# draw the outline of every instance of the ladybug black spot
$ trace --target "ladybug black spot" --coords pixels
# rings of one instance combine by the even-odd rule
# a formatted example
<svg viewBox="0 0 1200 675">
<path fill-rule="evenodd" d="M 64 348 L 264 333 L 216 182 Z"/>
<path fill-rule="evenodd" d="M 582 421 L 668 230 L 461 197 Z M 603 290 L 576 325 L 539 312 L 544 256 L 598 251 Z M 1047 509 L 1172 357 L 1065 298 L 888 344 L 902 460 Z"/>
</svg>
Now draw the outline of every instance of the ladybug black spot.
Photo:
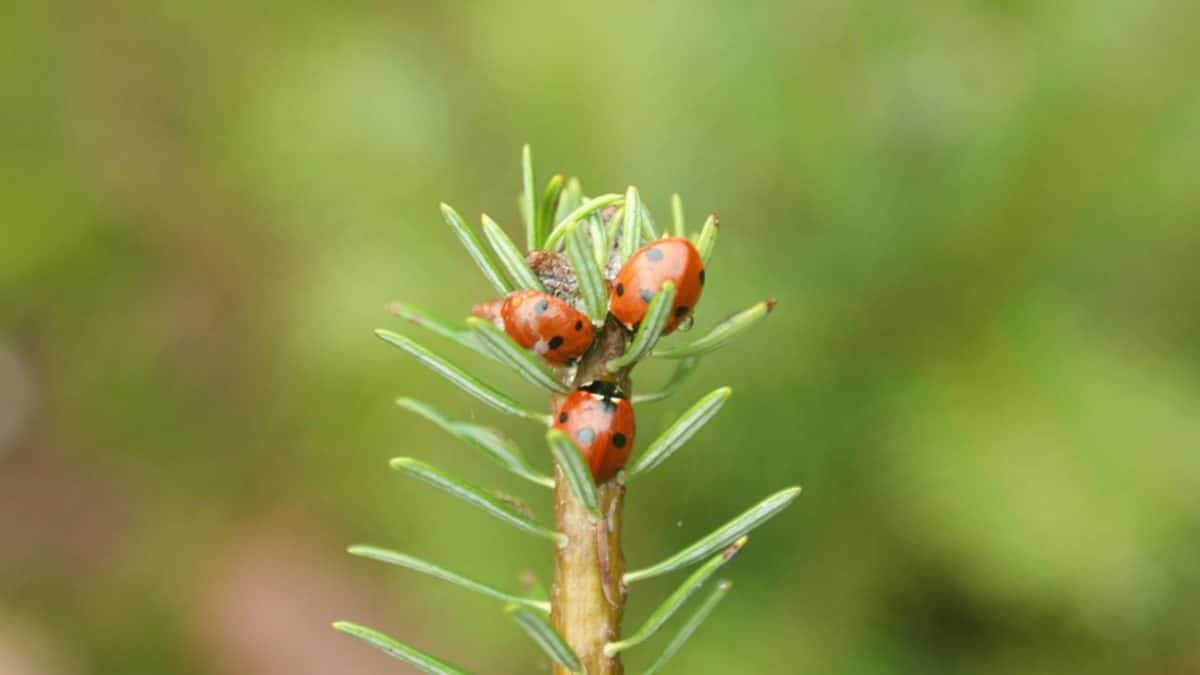
<svg viewBox="0 0 1200 675">
<path fill-rule="evenodd" d="M 618 297 L 623 296 L 624 294 L 624 288 L 623 283 L 618 283 L 616 287 L 616 293 Z"/>
<path fill-rule="evenodd" d="M 640 298 L 645 302 L 649 303 L 653 297 L 653 293 L 648 289 L 641 289 L 639 292 Z"/>
<path fill-rule="evenodd" d="M 540 314 L 546 312 L 549 306 L 548 299 L 542 298 L 535 303 L 534 308 L 536 312 Z"/>
<path fill-rule="evenodd" d="M 559 348 L 563 344 L 564 340 L 562 336 L 554 336 L 549 340 L 548 345 L 551 350 Z"/>
<path fill-rule="evenodd" d="M 688 306 L 679 306 L 675 308 L 674 313 L 676 317 L 682 317 L 687 314 L 688 310 Z"/>
<path fill-rule="evenodd" d="M 595 440 L 596 434 L 594 430 L 589 427 L 583 427 L 575 434 L 578 440 L 586 445 L 590 444 Z"/>
<path fill-rule="evenodd" d="M 574 327 L 576 331 L 581 331 L 583 327 L 583 323 L 582 320 L 577 320 Z"/>
<path fill-rule="evenodd" d="M 612 441 L 613 445 L 617 448 L 621 448 L 625 446 L 627 439 L 623 433 L 617 432 L 612 437 Z"/>
<path fill-rule="evenodd" d="M 652 262 L 658 262 L 662 260 L 664 256 L 663 252 L 657 248 L 651 248 L 647 250 L 645 255 L 648 260 Z"/>
<path fill-rule="evenodd" d="M 562 412 L 558 417 L 559 424 L 560 423 L 566 423 L 568 420 L 568 415 L 566 412 Z"/>
</svg>

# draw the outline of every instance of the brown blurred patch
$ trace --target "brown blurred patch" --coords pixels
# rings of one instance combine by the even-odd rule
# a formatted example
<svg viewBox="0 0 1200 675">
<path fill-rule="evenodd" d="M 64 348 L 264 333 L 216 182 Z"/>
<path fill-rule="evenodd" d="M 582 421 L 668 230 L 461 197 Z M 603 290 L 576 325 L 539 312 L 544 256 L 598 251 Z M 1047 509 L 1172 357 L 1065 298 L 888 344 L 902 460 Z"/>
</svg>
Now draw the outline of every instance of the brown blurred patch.
<svg viewBox="0 0 1200 675">
<path fill-rule="evenodd" d="M 66 639 L 54 636 L 41 626 L 14 616 L 6 616 L 0 613 L 0 672 L 4 675 L 82 675 L 85 671 L 76 652 L 71 649 Z"/>
<path fill-rule="evenodd" d="M 435 639 L 421 633 L 422 618 L 410 615 L 405 622 L 396 620 L 401 611 L 383 595 L 371 594 L 369 577 L 350 572 L 351 559 L 337 554 L 343 548 L 296 524 L 283 522 L 245 529 L 229 540 L 198 580 L 193 603 L 193 631 L 211 672 L 264 675 L 393 674 L 409 671 L 405 665 L 331 628 L 332 621 L 344 619 L 367 625 L 432 652 L 439 652 Z"/>
<path fill-rule="evenodd" d="M 0 551 L 0 569 L 11 564 L 36 565 L 41 573 L 54 572 L 79 581 L 103 572 L 109 561 L 125 547 L 130 514 L 127 500 L 118 486 L 107 484 L 94 478 L 48 470 L 44 467 L 27 467 L 17 471 L 0 473 Z"/>
</svg>

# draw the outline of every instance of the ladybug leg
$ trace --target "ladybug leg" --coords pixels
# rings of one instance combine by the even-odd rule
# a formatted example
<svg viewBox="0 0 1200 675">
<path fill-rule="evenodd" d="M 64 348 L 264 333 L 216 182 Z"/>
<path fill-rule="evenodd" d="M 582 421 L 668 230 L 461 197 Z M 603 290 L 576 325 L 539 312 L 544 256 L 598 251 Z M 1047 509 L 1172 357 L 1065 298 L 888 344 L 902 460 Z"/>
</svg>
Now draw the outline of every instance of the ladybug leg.
<svg viewBox="0 0 1200 675">
<path fill-rule="evenodd" d="M 503 300 L 489 300 L 474 305 L 471 311 L 471 315 L 492 322 L 497 328 L 504 329 L 505 327 L 501 312 Z"/>
</svg>

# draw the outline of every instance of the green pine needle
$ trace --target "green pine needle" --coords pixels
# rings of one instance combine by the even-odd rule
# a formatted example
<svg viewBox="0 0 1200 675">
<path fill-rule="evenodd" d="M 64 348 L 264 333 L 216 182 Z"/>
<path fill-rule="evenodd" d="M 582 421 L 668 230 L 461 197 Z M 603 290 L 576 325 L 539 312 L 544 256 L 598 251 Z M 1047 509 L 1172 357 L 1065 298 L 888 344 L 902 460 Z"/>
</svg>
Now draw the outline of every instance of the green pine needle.
<svg viewBox="0 0 1200 675">
<path fill-rule="evenodd" d="M 530 267 L 521 251 L 496 222 L 485 213 L 481 218 L 484 235 L 516 289 L 545 290 L 540 280 Z"/>
<path fill-rule="evenodd" d="M 626 573 L 622 579 L 627 584 L 668 573 L 691 565 L 752 531 L 776 515 L 793 502 L 802 489 L 798 487 L 790 487 L 768 497 L 691 545 L 656 565 Z"/>
<path fill-rule="evenodd" d="M 622 263 L 626 260 L 639 248 L 642 231 L 643 221 L 645 217 L 644 210 L 637 187 L 631 185 L 627 189 L 625 197 L 625 209 L 620 234 L 620 247 Z"/>
<path fill-rule="evenodd" d="M 388 306 L 389 313 L 402 318 L 415 325 L 456 343 L 490 359 L 494 357 L 483 349 L 473 335 L 467 330 L 406 303 L 395 302 Z"/>
<path fill-rule="evenodd" d="M 543 198 L 541 208 L 538 214 L 538 223 L 539 237 L 543 239 L 555 222 L 555 217 L 564 191 L 565 177 L 561 174 L 555 174 L 548 183 Z"/>
<path fill-rule="evenodd" d="M 605 365 L 611 373 L 634 364 L 652 351 L 669 320 L 672 312 L 675 296 L 675 287 L 672 281 L 664 281 L 660 289 L 651 300 L 642 321 L 625 353 L 619 357 L 611 360 Z"/>
<path fill-rule="evenodd" d="M 582 189 L 580 181 L 575 177 L 571 177 L 566 184 L 550 222 L 557 223 L 562 221 L 582 203 Z"/>
<path fill-rule="evenodd" d="M 584 200 L 576 209 L 560 220 L 545 240 L 544 247 L 547 251 L 557 249 L 566 233 L 566 229 L 571 225 L 582 220 L 592 213 L 600 210 L 608 206 L 621 203 L 623 196 L 618 194 L 607 194 Z"/>
<path fill-rule="evenodd" d="M 715 246 L 717 236 L 719 228 L 719 219 L 716 213 L 712 213 L 707 218 L 696 240 L 696 247 L 704 265 L 707 265 Z"/>
<path fill-rule="evenodd" d="M 635 394 L 632 399 L 633 404 L 649 403 L 664 400 L 676 391 L 695 371 L 701 360 L 697 357 L 685 357 L 680 359 L 669 380 L 658 390 L 642 394 Z"/>
<path fill-rule="evenodd" d="M 573 673 L 580 673 L 584 670 L 579 658 L 553 626 L 546 615 L 518 605 L 509 605 L 506 609 L 506 613 L 526 632 L 550 659 L 568 669 Z"/>
<path fill-rule="evenodd" d="M 506 592 L 470 579 L 412 556 L 389 550 L 372 546 L 359 545 L 350 547 L 346 550 L 352 555 L 402 567 L 434 577 L 474 592 L 506 602 L 519 604 L 546 612 L 550 611 L 549 603 L 541 602 Z"/>
<path fill-rule="evenodd" d="M 589 468 L 576 446 L 564 432 L 558 429 L 550 429 L 545 436 L 555 461 L 559 466 L 572 490 L 594 519 L 599 519 L 599 507 L 593 477 Z"/>
<path fill-rule="evenodd" d="M 681 197 L 678 193 L 674 193 L 671 198 L 672 221 L 673 227 L 673 235 L 676 237 L 682 237 L 686 236 L 686 230 L 684 218 L 683 206 Z"/>
<path fill-rule="evenodd" d="M 732 394 L 731 388 L 723 387 L 712 392 L 702 398 L 675 421 L 648 447 L 638 460 L 626 473 L 625 479 L 627 483 L 638 476 L 656 467 L 671 456 L 709 421 L 715 416 Z"/>
<path fill-rule="evenodd" d="M 747 542 L 749 537 L 743 536 L 722 552 L 711 559 L 698 569 L 686 580 L 656 609 L 639 629 L 627 639 L 606 644 L 602 652 L 610 658 L 621 652 L 644 642 L 655 634 L 687 600 L 697 590 L 722 566 L 738 554 Z"/>
<path fill-rule="evenodd" d="M 375 334 L 385 341 L 401 349 L 415 358 L 420 362 L 481 401 L 503 412 L 549 425 L 551 420 L 549 415 L 526 410 L 511 398 L 497 391 L 466 372 L 408 338 L 390 331 L 378 329 Z"/>
<path fill-rule="evenodd" d="M 583 297 L 588 316 L 594 322 L 602 321 L 607 313 L 608 295 L 603 275 L 595 260 L 594 253 L 589 247 L 582 232 L 582 223 L 576 223 L 568 228 L 566 236 L 566 251 L 574 270 L 580 294 Z"/>
<path fill-rule="evenodd" d="M 692 635 L 713 611 L 731 588 L 733 582 L 722 580 L 690 617 L 672 639 L 659 657 L 648 669 L 644 671 L 642 675 L 652 675 L 660 670 L 684 645 Z"/>
<path fill-rule="evenodd" d="M 673 359 L 691 357 L 708 353 L 723 346 L 739 334 L 768 316 L 777 303 L 773 298 L 758 303 L 726 319 L 701 337 L 683 345 L 658 349 L 653 352 L 653 357 Z"/>
<path fill-rule="evenodd" d="M 591 246 L 593 258 L 598 269 L 603 271 L 607 264 L 611 250 L 611 240 L 608 235 L 607 228 L 598 214 L 593 214 L 583 221 L 588 240 Z"/>
<path fill-rule="evenodd" d="M 393 657 L 409 664 L 428 674 L 435 675 L 469 675 L 464 671 L 452 666 L 428 654 L 372 629 L 358 624 L 346 621 L 339 621 L 332 624 L 333 628 L 365 642 Z"/>
<path fill-rule="evenodd" d="M 539 356 L 517 344 L 506 332 L 498 328 L 489 321 L 475 317 L 469 317 L 466 322 L 483 347 L 490 352 L 495 359 L 508 366 L 524 379 L 532 384 L 557 393 L 569 393 L 569 389 L 564 385 L 547 366 L 544 360 Z"/>
<path fill-rule="evenodd" d="M 539 525 L 530 519 L 518 513 L 508 505 L 480 488 L 425 463 L 412 458 L 403 457 L 392 459 L 389 464 L 393 469 L 401 471 L 453 496 L 520 530 L 533 535 L 551 540 L 560 546 L 566 543 L 566 536 Z"/>
<path fill-rule="evenodd" d="M 499 294 L 505 296 L 512 292 L 512 287 L 493 258 L 484 248 L 477 235 L 453 208 L 443 203 L 441 208 L 444 218 L 454 231 L 467 252 Z"/>
<path fill-rule="evenodd" d="M 538 206 L 535 191 L 535 182 L 530 145 L 526 144 L 522 149 L 522 178 L 521 209 L 526 227 L 526 241 L 528 250 L 537 250 L 545 234 L 538 228 Z"/>
<path fill-rule="evenodd" d="M 480 425 L 451 420 L 428 404 L 409 398 L 400 398 L 395 401 L 397 405 L 404 409 L 415 413 L 434 423 L 445 431 L 478 449 L 507 470 L 533 483 L 547 487 L 554 488 L 554 479 L 540 473 L 531 466 L 521 450 L 511 441 L 494 429 Z"/>
</svg>

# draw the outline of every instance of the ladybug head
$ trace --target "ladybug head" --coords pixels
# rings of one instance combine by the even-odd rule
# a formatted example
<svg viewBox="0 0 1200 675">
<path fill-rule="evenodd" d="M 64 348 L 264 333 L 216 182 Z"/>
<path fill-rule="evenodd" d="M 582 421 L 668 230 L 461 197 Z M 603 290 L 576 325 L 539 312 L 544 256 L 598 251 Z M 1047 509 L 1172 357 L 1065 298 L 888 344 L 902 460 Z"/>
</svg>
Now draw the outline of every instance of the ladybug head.
<svg viewBox="0 0 1200 675">
<path fill-rule="evenodd" d="M 595 380 L 579 387 L 579 390 L 591 393 L 607 398 L 616 398 L 623 399 L 628 397 L 619 389 L 618 385 L 614 382 L 602 380 Z"/>
</svg>

